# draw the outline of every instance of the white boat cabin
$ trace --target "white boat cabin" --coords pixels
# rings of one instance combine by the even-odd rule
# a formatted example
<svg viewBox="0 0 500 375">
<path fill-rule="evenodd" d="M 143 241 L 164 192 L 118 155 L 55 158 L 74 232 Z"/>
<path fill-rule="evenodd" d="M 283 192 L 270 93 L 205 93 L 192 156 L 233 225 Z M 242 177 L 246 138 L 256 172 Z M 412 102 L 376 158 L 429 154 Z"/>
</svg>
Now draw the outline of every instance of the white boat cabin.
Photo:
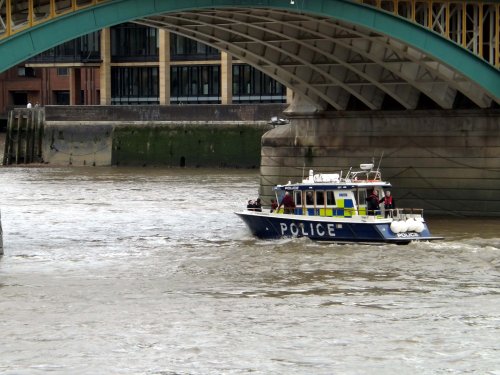
<svg viewBox="0 0 500 375">
<path fill-rule="evenodd" d="M 384 190 L 392 187 L 390 183 L 382 181 L 380 172 L 372 170 L 374 164 L 361 164 L 361 171 L 349 171 L 345 178 L 338 174 L 314 174 L 312 170 L 308 171 L 310 176 L 299 183 L 275 186 L 277 202 L 281 202 L 286 192 L 292 196 L 295 204 L 294 214 L 299 215 L 352 218 L 350 217 L 373 215 L 382 216 L 383 212 L 368 213 L 366 200 L 373 189 L 377 192 L 380 200 L 384 195 Z M 277 213 L 284 213 L 283 207 Z"/>
</svg>

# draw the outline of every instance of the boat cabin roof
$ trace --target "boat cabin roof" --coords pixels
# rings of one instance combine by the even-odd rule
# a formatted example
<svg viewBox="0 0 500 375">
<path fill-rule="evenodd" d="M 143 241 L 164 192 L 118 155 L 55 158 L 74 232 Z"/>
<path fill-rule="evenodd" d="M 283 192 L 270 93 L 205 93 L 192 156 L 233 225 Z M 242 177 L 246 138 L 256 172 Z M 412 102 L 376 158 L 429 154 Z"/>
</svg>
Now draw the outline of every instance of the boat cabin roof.
<svg viewBox="0 0 500 375">
<path fill-rule="evenodd" d="M 341 174 L 334 173 L 326 174 L 322 173 L 314 174 L 313 170 L 309 170 L 309 176 L 301 182 L 295 183 L 290 182 L 285 185 L 278 185 L 274 187 L 274 191 L 319 190 L 352 190 L 362 188 L 367 189 L 380 187 L 383 188 L 391 188 L 391 183 L 381 180 L 381 173 L 377 170 L 373 170 L 373 164 L 361 164 L 360 166 L 361 170 L 355 171 L 350 170 L 344 178 Z"/>
<path fill-rule="evenodd" d="M 314 190 L 351 190 L 359 188 L 363 188 L 366 189 L 380 187 L 385 188 L 389 188 L 393 185 L 387 182 L 378 181 L 376 182 L 366 182 L 344 183 L 317 183 L 311 184 L 299 183 L 283 185 L 277 185 L 273 190 L 282 191 L 291 191 L 300 190 L 298 191 L 307 190 L 305 191 Z"/>
</svg>

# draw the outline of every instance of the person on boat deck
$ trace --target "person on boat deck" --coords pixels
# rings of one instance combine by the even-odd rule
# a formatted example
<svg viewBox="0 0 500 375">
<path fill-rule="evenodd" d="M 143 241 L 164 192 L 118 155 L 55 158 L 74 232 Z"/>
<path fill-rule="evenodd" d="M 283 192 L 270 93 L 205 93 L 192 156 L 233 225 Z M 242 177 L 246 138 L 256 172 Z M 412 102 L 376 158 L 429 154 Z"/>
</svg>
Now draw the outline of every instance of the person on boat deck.
<svg viewBox="0 0 500 375">
<path fill-rule="evenodd" d="M 295 204 L 292 197 L 289 192 L 285 192 L 285 194 L 279 206 L 278 207 L 278 212 L 282 205 L 284 208 L 284 213 L 287 214 L 294 214 Z"/>
<path fill-rule="evenodd" d="M 247 205 L 247 209 L 250 211 L 262 211 L 261 199 L 259 198 L 255 201 L 249 200 Z"/>
<path fill-rule="evenodd" d="M 392 196 L 390 191 L 386 189 L 385 194 L 385 195 L 381 200 L 380 198 L 379 203 L 384 203 L 385 212 L 385 216 L 386 218 L 390 216 L 392 217 L 392 210 L 396 208 L 395 200 Z"/>
<path fill-rule="evenodd" d="M 278 205 L 275 199 L 271 199 L 271 209 L 270 211 L 271 213 L 277 210 L 278 206 Z"/>
<path fill-rule="evenodd" d="M 260 198 L 257 198 L 254 204 L 254 211 L 258 211 L 260 212 L 262 211 L 262 207 L 261 200 Z"/>
<path fill-rule="evenodd" d="M 367 202 L 367 209 L 368 215 L 376 215 L 379 210 L 380 210 L 379 202 L 378 193 L 374 188 L 366 200 Z"/>
</svg>

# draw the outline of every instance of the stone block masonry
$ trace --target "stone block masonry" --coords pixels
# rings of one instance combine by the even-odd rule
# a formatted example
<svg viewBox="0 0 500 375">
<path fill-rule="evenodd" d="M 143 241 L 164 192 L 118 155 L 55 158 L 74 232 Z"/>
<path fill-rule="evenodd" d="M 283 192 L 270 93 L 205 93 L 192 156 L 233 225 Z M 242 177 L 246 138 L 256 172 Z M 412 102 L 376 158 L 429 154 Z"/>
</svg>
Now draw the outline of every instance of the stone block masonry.
<svg viewBox="0 0 500 375">
<path fill-rule="evenodd" d="M 430 111 L 325 113 L 314 116 L 295 116 L 289 125 L 280 126 L 264 135 L 262 143 L 261 172 L 261 195 L 266 204 L 272 196 L 272 186 L 302 179 L 311 168 L 316 172 L 337 172 L 343 170 L 344 174 L 352 167 L 357 168 L 359 164 L 374 161 L 377 165 L 382 156 L 381 168 L 383 178 L 394 185 L 393 192 L 399 207 L 423 207 L 427 213 L 442 215 L 479 216 L 500 216 L 500 110 L 477 110 L 473 111 Z"/>
</svg>

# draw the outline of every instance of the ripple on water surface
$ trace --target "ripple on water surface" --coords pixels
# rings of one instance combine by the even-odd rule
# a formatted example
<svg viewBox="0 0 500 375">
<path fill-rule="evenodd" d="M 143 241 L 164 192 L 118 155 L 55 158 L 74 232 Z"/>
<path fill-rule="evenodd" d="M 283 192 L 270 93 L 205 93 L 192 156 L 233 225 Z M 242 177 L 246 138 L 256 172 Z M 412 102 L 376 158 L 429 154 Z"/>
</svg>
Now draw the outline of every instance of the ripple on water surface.
<svg viewBox="0 0 500 375">
<path fill-rule="evenodd" d="M 1 372 L 8 374 L 66 373 L 79 374 L 218 374 L 222 373 L 303 374 L 499 373 L 500 298 L 499 293 L 500 240 L 498 220 L 430 219 L 433 232 L 447 236 L 442 242 L 373 246 L 324 244 L 302 239 L 263 241 L 253 238 L 233 213 L 257 193 L 259 178 L 256 172 L 217 170 L 10 168 L 0 170 L 3 182 L 0 187 L 6 254 L 0 261 Z"/>
</svg>

